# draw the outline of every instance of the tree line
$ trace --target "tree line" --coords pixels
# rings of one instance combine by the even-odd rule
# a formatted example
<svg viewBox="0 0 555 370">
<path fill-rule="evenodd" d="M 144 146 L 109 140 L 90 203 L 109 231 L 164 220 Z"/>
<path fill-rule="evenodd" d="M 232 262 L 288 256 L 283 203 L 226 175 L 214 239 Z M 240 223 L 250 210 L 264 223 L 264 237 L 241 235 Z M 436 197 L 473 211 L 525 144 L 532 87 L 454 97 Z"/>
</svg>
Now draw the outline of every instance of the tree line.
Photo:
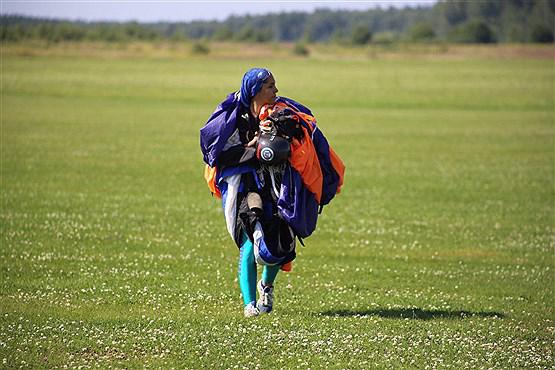
<svg viewBox="0 0 555 370">
<path fill-rule="evenodd" d="M 51 42 L 70 41 L 104 41 L 113 42 L 171 40 L 175 41 L 198 40 L 253 42 L 334 42 L 360 45 L 370 43 L 389 43 L 399 41 L 424 42 L 442 41 L 468 43 L 520 42 L 543 42 L 552 43 L 554 39 L 555 9 L 555 0 L 483 0 L 477 1 L 441 0 L 431 6 L 396 8 L 377 8 L 364 11 L 350 11 L 319 9 L 311 13 L 299 12 L 278 13 L 256 16 L 232 16 L 223 21 L 168 22 L 150 23 L 126 22 L 75 22 L 8 15 L 1 16 L 0 39 L 4 41 L 16 41 L 37 39 Z"/>
</svg>

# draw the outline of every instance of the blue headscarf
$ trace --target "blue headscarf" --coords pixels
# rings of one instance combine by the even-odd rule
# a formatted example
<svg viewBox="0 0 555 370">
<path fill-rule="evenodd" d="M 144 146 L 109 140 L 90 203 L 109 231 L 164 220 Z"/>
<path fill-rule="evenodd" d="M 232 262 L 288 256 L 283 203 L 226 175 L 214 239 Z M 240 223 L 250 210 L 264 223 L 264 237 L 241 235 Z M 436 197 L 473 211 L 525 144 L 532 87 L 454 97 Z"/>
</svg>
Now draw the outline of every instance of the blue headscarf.
<svg viewBox="0 0 555 370">
<path fill-rule="evenodd" d="M 251 100 L 260 90 L 262 86 L 264 81 L 268 79 L 271 75 L 271 72 L 269 70 L 262 68 L 253 68 L 247 71 L 243 77 L 240 92 L 240 100 L 242 104 L 246 107 L 250 107 Z"/>
</svg>

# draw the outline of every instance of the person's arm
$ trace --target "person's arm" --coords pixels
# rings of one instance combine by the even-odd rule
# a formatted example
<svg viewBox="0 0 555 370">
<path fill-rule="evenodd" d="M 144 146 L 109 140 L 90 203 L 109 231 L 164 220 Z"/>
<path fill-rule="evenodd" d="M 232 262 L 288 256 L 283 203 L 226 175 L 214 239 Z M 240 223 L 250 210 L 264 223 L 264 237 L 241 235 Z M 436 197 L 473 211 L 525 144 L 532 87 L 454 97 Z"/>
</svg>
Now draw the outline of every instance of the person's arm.
<svg viewBox="0 0 555 370">
<path fill-rule="evenodd" d="M 219 167 L 235 166 L 243 164 L 255 164 L 257 159 L 256 156 L 256 146 L 250 146 L 236 145 L 221 153 L 218 158 L 217 163 Z"/>
<path fill-rule="evenodd" d="M 241 134 L 239 127 L 228 140 L 225 147 L 218 157 L 217 163 L 220 168 L 245 164 L 250 164 L 255 165 L 257 161 L 256 154 L 256 147 L 258 136 L 256 132 L 254 132 L 258 126 L 251 124 L 251 135 L 245 133 Z M 249 127 L 249 121 L 241 121 L 236 125 L 243 127 Z M 244 136 L 248 137 L 253 136 L 252 140 L 245 144 L 243 140 L 248 140 Z"/>
</svg>

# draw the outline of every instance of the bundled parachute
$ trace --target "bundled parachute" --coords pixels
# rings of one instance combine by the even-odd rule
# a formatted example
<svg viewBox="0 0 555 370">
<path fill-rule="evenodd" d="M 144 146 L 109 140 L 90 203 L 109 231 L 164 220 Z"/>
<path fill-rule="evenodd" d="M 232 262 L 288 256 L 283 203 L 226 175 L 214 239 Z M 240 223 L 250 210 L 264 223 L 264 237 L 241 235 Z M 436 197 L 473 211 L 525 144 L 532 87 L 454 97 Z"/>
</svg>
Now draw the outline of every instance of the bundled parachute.
<svg viewBox="0 0 555 370">
<path fill-rule="evenodd" d="M 256 155 L 262 167 L 266 166 L 273 169 L 274 173 L 279 169 L 275 187 L 278 223 L 279 235 L 289 240 L 288 232 L 283 232 L 283 221 L 293 232 L 293 243 L 295 237 L 305 238 L 311 235 L 315 229 L 319 212 L 341 191 L 345 168 L 341 160 L 330 146 L 324 135 L 317 127 L 316 120 L 309 109 L 291 99 L 279 97 L 274 104 L 263 107 L 260 113 L 261 129 L 258 139 Z M 237 222 L 236 199 L 241 185 L 235 176 L 251 172 L 256 178 L 256 170 L 249 166 L 240 166 L 219 170 L 216 165 L 216 160 L 236 130 L 236 123 L 240 108 L 239 93 L 229 95 L 225 101 L 220 104 L 201 131 L 201 149 L 206 163 L 205 178 L 211 192 L 222 199 L 228 230 L 238 245 L 240 245 L 240 237 L 236 230 Z M 265 247 L 272 251 L 271 237 L 265 237 L 257 244 L 257 237 L 262 234 L 250 231 L 256 246 Z M 289 262 L 287 260 L 275 261 L 270 255 L 266 258 L 273 261 L 270 264 Z"/>
</svg>

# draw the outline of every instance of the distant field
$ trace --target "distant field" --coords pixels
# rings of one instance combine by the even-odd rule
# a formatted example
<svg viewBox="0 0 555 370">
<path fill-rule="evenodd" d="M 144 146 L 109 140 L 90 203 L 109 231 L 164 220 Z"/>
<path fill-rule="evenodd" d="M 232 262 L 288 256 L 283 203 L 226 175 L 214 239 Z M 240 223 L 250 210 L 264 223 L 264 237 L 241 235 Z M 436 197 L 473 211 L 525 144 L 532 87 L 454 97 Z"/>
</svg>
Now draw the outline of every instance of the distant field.
<svg viewBox="0 0 555 370">
<path fill-rule="evenodd" d="M 311 44 L 305 45 L 310 55 L 310 59 L 330 60 L 402 59 L 407 58 L 430 59 L 501 59 L 551 59 L 555 58 L 555 50 L 551 44 L 509 44 L 485 45 L 433 43 L 415 44 L 396 43 L 392 44 L 372 44 L 362 47 L 343 46 L 338 44 Z M 28 41 L 19 43 L 3 43 L 3 52 L 4 56 L 27 56 L 99 57 L 104 59 L 123 58 L 146 58 L 150 59 L 165 58 L 180 59 L 198 56 L 193 47 L 197 42 L 161 42 L 157 43 L 139 42 L 110 43 L 102 42 L 70 42 L 54 44 L 43 41 Z M 294 43 L 263 43 L 199 42 L 206 47 L 210 58 L 257 59 L 266 58 L 293 59 L 305 59 L 300 56 L 293 56 Z"/>
<path fill-rule="evenodd" d="M 110 50 L 100 45 L 93 54 L 73 45 L 50 48 L 10 45 L 3 48 L 1 93 L 0 332 L 1 367 L 234 368 L 553 368 L 555 343 L 554 280 L 555 214 L 554 77 L 552 50 L 541 47 L 456 48 L 435 46 L 398 50 L 314 50 L 309 58 L 292 57 L 281 45 L 260 46 L 253 61 L 243 54 L 224 59 L 214 50 L 207 56 L 190 56 L 188 49 L 168 53 L 146 45 Z M 324 133 L 347 165 L 344 191 L 323 211 L 316 232 L 299 249 L 293 272 L 277 276 L 275 313 L 252 320 L 244 320 L 236 278 L 237 250 L 226 231 L 219 201 L 211 197 L 203 180 L 198 131 L 223 96 L 238 88 L 243 72 L 253 66 L 266 66 L 274 72 L 280 93 L 311 106 Z"/>
</svg>

